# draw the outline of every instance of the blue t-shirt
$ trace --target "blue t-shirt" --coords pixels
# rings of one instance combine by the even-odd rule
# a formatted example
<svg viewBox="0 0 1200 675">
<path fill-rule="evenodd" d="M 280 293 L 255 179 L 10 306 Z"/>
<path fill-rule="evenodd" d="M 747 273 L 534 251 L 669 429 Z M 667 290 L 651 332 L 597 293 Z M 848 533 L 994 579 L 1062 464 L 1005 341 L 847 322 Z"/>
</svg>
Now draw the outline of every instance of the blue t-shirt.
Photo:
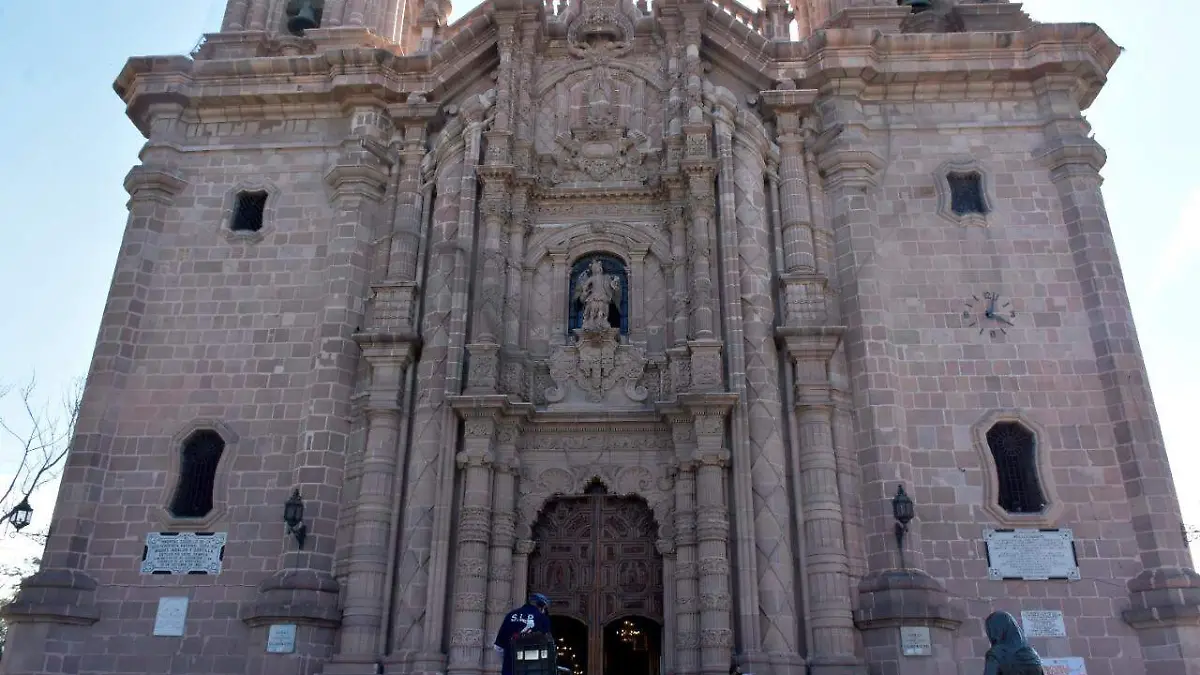
<svg viewBox="0 0 1200 675">
<path fill-rule="evenodd" d="M 549 617 L 532 604 L 527 604 L 510 612 L 506 615 L 495 640 L 494 644 L 505 649 L 509 648 L 513 639 L 519 635 L 534 632 L 550 634 L 551 630 L 551 623 Z"/>
</svg>

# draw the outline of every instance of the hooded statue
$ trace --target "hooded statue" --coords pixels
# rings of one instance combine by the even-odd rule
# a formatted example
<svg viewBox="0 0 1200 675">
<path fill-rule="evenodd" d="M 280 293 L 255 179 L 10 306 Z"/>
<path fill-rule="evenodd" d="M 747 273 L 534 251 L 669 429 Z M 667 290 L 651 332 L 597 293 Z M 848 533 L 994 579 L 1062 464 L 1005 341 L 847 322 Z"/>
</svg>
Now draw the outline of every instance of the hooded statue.
<svg viewBox="0 0 1200 675">
<path fill-rule="evenodd" d="M 992 646 L 986 654 L 984 675 L 1045 675 L 1040 657 L 1028 643 L 1021 629 L 1012 615 L 1002 611 L 997 611 L 988 616 L 985 622 L 985 632 Z"/>
</svg>

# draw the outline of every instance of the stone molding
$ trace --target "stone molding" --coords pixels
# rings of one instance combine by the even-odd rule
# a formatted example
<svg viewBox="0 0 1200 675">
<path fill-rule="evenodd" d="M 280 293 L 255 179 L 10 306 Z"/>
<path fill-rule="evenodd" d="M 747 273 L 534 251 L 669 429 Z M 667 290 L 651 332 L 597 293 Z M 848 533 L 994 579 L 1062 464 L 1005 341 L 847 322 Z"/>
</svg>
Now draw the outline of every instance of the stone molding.
<svg viewBox="0 0 1200 675">
<path fill-rule="evenodd" d="M 996 522 L 1006 527 L 1055 527 L 1062 514 L 1065 505 L 1057 494 L 1049 451 L 1046 447 L 1048 435 L 1044 428 L 1022 410 L 1006 409 L 993 409 L 985 413 L 971 428 L 973 444 L 980 461 L 980 467 L 983 473 L 983 500 L 981 507 Z M 1035 444 L 1034 450 L 1039 484 L 1048 503 L 1043 512 L 1032 514 L 1016 514 L 1007 512 L 999 504 L 999 481 L 997 467 L 986 438 L 987 431 L 994 425 L 1001 422 L 1014 422 L 1022 425 L 1034 434 Z"/>
<path fill-rule="evenodd" d="M 655 516 L 659 539 L 673 539 L 674 478 L 663 472 L 653 473 L 650 468 L 638 465 L 620 466 L 609 463 L 589 463 L 584 465 L 569 467 L 550 465 L 532 465 L 524 468 L 518 486 L 516 533 L 518 540 L 532 537 L 532 527 L 547 504 L 556 497 L 583 494 L 588 484 L 597 479 L 607 487 L 610 494 L 618 496 L 635 496 L 643 498 Z"/>
<path fill-rule="evenodd" d="M 1080 85 L 1075 90 L 1080 108 L 1087 108 L 1098 93 L 1119 54 L 1119 47 L 1098 27 L 1085 24 L 1036 24 L 1018 32 L 1005 33 L 1001 43 L 989 32 L 907 35 L 859 30 L 832 29 L 816 33 L 804 42 L 772 42 L 758 35 L 762 48 L 746 50 L 723 39 L 720 27 L 710 22 L 704 28 L 717 43 L 713 46 L 744 53 L 750 67 L 763 73 L 785 67 L 803 74 L 796 84 L 801 88 L 813 88 L 830 79 L 858 79 L 866 84 L 902 73 L 908 78 L 919 73 L 917 82 L 905 81 L 906 86 L 949 81 L 961 85 L 986 83 L 1009 90 L 1013 81 L 1032 81 L 1045 75 L 1060 74 L 1074 78 Z M 364 93 L 361 88 L 340 87 L 337 73 L 356 72 L 386 103 L 417 90 L 432 98 L 453 87 L 467 69 L 476 67 L 468 55 L 495 42 L 496 27 L 490 26 L 479 31 L 460 31 L 427 56 L 416 60 L 379 47 L 359 47 L 323 51 L 315 55 L 282 56 L 248 70 L 244 58 L 195 61 L 186 56 L 130 58 L 113 85 L 126 104 L 129 116 L 143 133 L 149 134 L 149 106 L 161 102 L 183 103 L 194 109 L 252 106 L 259 89 L 270 89 L 278 107 L 307 109 L 320 104 L 338 105 Z M 293 91 L 279 91 L 273 83 L 287 77 L 302 78 L 309 84 Z M 590 67 L 586 61 L 578 61 L 579 68 Z"/>
<path fill-rule="evenodd" d="M 917 625 L 922 625 L 954 631 L 960 626 L 965 616 L 963 609 L 952 603 L 952 599 L 939 582 L 922 571 L 909 569 L 904 570 L 895 569 L 874 573 L 864 578 L 859 585 L 859 608 L 854 611 L 854 623 L 861 630 L 866 631 Z"/>
<path fill-rule="evenodd" d="M 1122 611 L 1122 618 L 1127 624 L 1138 630 L 1168 627 L 1200 627 L 1200 575 L 1191 569 L 1175 568 L 1158 568 L 1144 571 L 1128 583 L 1131 601 L 1131 607 Z"/>
<path fill-rule="evenodd" d="M 227 497 L 230 471 L 238 452 L 239 436 L 230 426 L 220 420 L 208 418 L 197 418 L 182 426 L 169 440 L 168 460 L 166 480 L 160 500 L 159 521 L 163 528 L 175 531 L 208 531 L 218 524 L 225 522 L 228 505 Z M 206 515 L 199 518 L 182 518 L 172 515 L 169 509 L 181 476 L 183 444 L 192 433 L 202 430 L 214 430 L 225 443 L 215 474 L 213 490 L 213 509 Z"/>
<path fill-rule="evenodd" d="M 21 582 L 18 592 L 12 601 L 0 608 L 0 617 L 11 624 L 20 623 L 46 623 L 68 625 L 90 626 L 100 620 L 100 612 L 94 601 L 97 584 L 94 579 L 81 571 L 49 568 L 43 569 Z"/>
<path fill-rule="evenodd" d="M 227 190 L 224 198 L 220 223 L 220 232 L 225 239 L 231 243 L 251 244 L 260 242 L 268 235 L 275 231 L 278 205 L 282 192 L 275 183 L 263 177 L 257 176 L 248 176 L 240 179 Z M 262 227 L 256 231 L 234 231 L 231 226 L 235 214 L 238 194 L 242 192 L 260 192 L 268 193 L 262 220 Z"/>
<path fill-rule="evenodd" d="M 937 214 L 948 222 L 965 227 L 987 227 L 988 218 L 995 209 L 996 200 L 993 189 L 991 175 L 978 160 L 971 158 L 959 158 L 946 161 L 939 165 L 932 176 L 937 193 Z M 984 214 L 974 213 L 959 215 L 952 211 L 952 191 L 949 184 L 950 173 L 976 173 L 980 178 L 980 185 L 984 208 Z"/>
<path fill-rule="evenodd" d="M 339 605 L 339 585 L 335 578 L 327 573 L 312 570 L 286 569 L 278 571 L 259 584 L 253 600 L 242 605 L 239 614 L 240 619 L 250 627 L 264 626 L 274 623 L 292 623 L 327 628 L 336 628 L 341 623 L 341 611 Z"/>
</svg>

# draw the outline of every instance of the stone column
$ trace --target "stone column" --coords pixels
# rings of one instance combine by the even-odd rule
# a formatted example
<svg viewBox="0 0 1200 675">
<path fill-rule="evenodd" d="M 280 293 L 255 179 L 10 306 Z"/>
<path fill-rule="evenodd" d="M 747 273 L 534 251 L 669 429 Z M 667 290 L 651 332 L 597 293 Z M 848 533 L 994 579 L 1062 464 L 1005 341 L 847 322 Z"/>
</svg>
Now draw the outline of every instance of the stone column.
<svg viewBox="0 0 1200 675">
<path fill-rule="evenodd" d="M 747 411 L 748 457 L 751 463 L 753 512 L 760 612 L 764 616 L 762 646 L 774 674 L 803 671 L 803 660 L 800 654 L 792 517 L 795 512 L 789 494 L 788 453 L 784 443 L 782 396 L 779 387 L 778 353 L 774 334 L 775 304 L 772 292 L 773 276 L 768 252 L 772 245 L 767 215 L 764 184 L 768 141 L 758 128 L 739 128 L 737 138 L 730 138 L 720 131 L 725 124 L 718 123 L 719 146 L 733 145 L 720 153 L 729 156 L 731 229 L 735 231 L 739 276 L 736 297 L 740 298 L 744 371 L 744 394 Z"/>
<path fill-rule="evenodd" d="M 835 674 L 861 672 L 861 664 L 855 655 L 855 630 L 853 620 L 841 498 L 838 481 L 838 462 L 834 445 L 833 404 L 827 365 L 838 345 L 842 331 L 837 328 L 810 327 L 787 335 L 785 341 L 795 369 L 795 402 L 799 447 L 798 461 L 800 510 L 804 519 L 804 569 L 807 579 L 810 631 L 809 664 L 815 674 Z"/>
<path fill-rule="evenodd" d="M 556 281 L 553 286 L 552 297 L 553 306 L 550 315 L 550 344 L 555 345 L 564 344 L 568 338 L 567 327 L 568 311 L 568 285 L 557 280 L 568 279 L 567 258 L 568 254 L 566 249 L 549 249 L 549 256 L 551 260 L 551 278 Z"/>
<path fill-rule="evenodd" d="M 935 640 L 949 641 L 950 637 L 937 631 L 954 631 L 961 621 L 962 611 L 950 601 L 940 583 L 921 570 L 924 564 L 920 533 L 921 486 L 913 485 L 913 467 L 904 434 L 906 419 L 897 392 L 901 391 L 899 366 L 894 358 L 877 245 L 884 238 L 876 215 L 877 173 L 885 165 L 869 134 L 858 98 L 864 84 L 841 82 L 822 93 L 828 97 L 817 104 L 825 128 L 841 125 L 842 132 L 813 151 L 824 175 L 830 218 L 835 239 L 836 278 L 841 316 L 847 327 L 843 337 L 854 395 L 855 441 L 863 474 L 861 491 L 865 504 L 868 575 L 859 584 L 859 609 L 855 614 L 855 625 L 861 630 L 868 657 L 894 653 L 895 627 L 903 623 L 932 626 Z M 890 500 L 901 482 L 914 495 L 919 513 L 905 542 L 907 568 L 900 570 Z"/>
<path fill-rule="evenodd" d="M 671 420 L 679 464 L 675 484 L 675 509 L 676 563 L 675 569 L 676 671 L 679 675 L 694 675 L 699 672 L 700 661 L 699 644 L 699 584 L 697 560 L 696 486 L 695 439 L 694 421 L 690 415 L 681 415 Z"/>
<path fill-rule="evenodd" d="M 1114 431 L 1116 456 L 1120 465 L 1143 570 L 1128 583 L 1132 606 L 1123 612 L 1123 619 L 1137 630 L 1148 672 L 1200 673 L 1200 577 L 1192 568 L 1192 560 L 1183 537 L 1179 504 L 1157 418 L 1116 249 L 1101 192 L 1101 171 L 1107 154 L 1093 138 L 1076 100 L 1077 79 L 1065 77 L 1046 77 L 1034 84 L 1042 113 L 1051 121 L 1046 127 L 1046 144 L 1037 152 L 1058 192 L 1077 277 L 1081 286 L 1107 412 Z"/>
<path fill-rule="evenodd" d="M 479 394 L 495 393 L 498 387 L 500 340 L 503 330 L 506 253 L 502 248 L 502 235 L 507 229 L 511 209 L 510 184 L 511 167 L 480 167 L 477 171 L 483 181 L 483 193 L 480 205 L 480 216 L 482 220 L 480 247 L 474 285 L 474 319 L 472 323 L 472 339 L 467 348 L 469 354 L 467 392 Z"/>
<path fill-rule="evenodd" d="M 644 295 L 646 279 L 644 261 L 650 247 L 641 246 L 632 248 L 630 252 L 631 263 L 628 275 L 629 279 L 630 307 L 631 318 L 630 333 L 631 341 L 644 346 L 646 341 L 645 327 L 646 319 L 644 308 Z"/>
<path fill-rule="evenodd" d="M 8 645 L 24 645 L 20 650 L 10 649 L 3 660 L 3 672 L 69 672 L 67 667 L 46 668 L 50 634 L 64 635 L 63 626 L 74 626 L 75 631 L 86 631 L 101 618 L 94 600 L 97 583 L 88 573 L 88 533 L 93 522 L 94 504 L 102 490 L 108 465 L 108 451 L 116 431 L 107 413 L 112 400 L 119 396 L 135 363 L 125 355 L 138 340 L 144 298 L 151 284 L 153 264 L 157 261 L 164 222 L 175 197 L 189 185 L 170 163 L 156 164 L 167 157 L 150 156 L 129 172 L 123 185 L 129 194 L 127 222 L 120 249 L 124 254 L 117 260 L 71 444 L 54 510 L 54 526 L 47 539 L 40 570 L 22 582 L 12 602 L 2 607 L 3 616 L 9 627 Z M 178 120 L 179 106 L 162 107 L 169 121 Z M 61 658 L 49 662 L 64 664 Z"/>
<path fill-rule="evenodd" d="M 371 368 L 371 384 L 366 404 L 367 434 L 365 451 L 361 463 L 358 496 L 354 511 L 349 568 L 344 597 L 339 653 L 326 669 L 327 673 L 359 673 L 375 675 L 377 663 L 382 656 L 381 638 L 385 607 L 387 567 L 390 558 L 388 548 L 392 526 L 392 496 L 399 462 L 398 445 L 401 422 L 400 401 L 406 372 L 414 346 L 406 339 L 398 341 L 387 335 L 366 333 L 355 335 Z"/>
<path fill-rule="evenodd" d="M 795 109 L 786 109 L 779 113 L 777 123 L 779 134 L 778 140 L 780 148 L 780 199 L 782 220 L 784 263 L 784 271 L 791 273 L 813 272 L 816 268 L 813 235 L 813 226 L 809 205 L 809 195 L 799 115 Z"/>
<path fill-rule="evenodd" d="M 482 649 L 485 643 L 484 631 L 491 522 L 492 444 L 496 429 L 495 413 L 491 409 L 459 409 L 464 419 L 463 449 L 455 459 L 461 473 L 461 494 L 458 512 L 458 529 L 455 550 L 456 564 L 453 585 L 453 613 L 451 617 L 450 651 L 448 673 L 452 675 L 467 675 L 480 672 L 482 665 Z"/>
<path fill-rule="evenodd" d="M 516 350 L 521 346 L 521 331 L 523 304 L 523 279 L 522 275 L 525 250 L 525 237 L 529 227 L 528 185 L 519 185 L 515 195 L 513 215 L 508 224 L 509 248 L 505 271 L 504 332 L 503 344 L 507 348 Z"/>
<path fill-rule="evenodd" d="M 729 506 L 726 498 L 725 469 L 729 461 L 729 452 L 725 445 L 725 410 L 701 409 L 694 419 L 696 439 L 696 530 L 700 620 L 700 672 L 706 675 L 727 675 L 731 663 L 733 643 L 728 545 L 730 530 L 728 518 Z"/>
<path fill-rule="evenodd" d="M 397 582 L 392 641 L 394 653 L 389 656 L 389 671 L 408 671 L 423 646 L 422 620 L 425 615 L 433 532 L 433 511 L 436 505 L 443 437 L 447 424 L 454 422 L 443 414 L 446 407 L 445 383 L 450 342 L 450 315 L 456 259 L 458 255 L 457 234 L 464 168 L 463 143 L 440 150 L 435 176 L 437 191 L 429 239 L 431 248 L 424 283 L 424 315 L 421 319 L 422 346 L 415 379 L 425 388 L 414 409 L 404 491 L 405 503 L 396 577 Z"/>
<path fill-rule="evenodd" d="M 688 234 L 688 256 L 690 269 L 692 322 L 697 340 L 715 340 L 715 318 L 713 282 L 715 269 L 712 263 L 713 245 L 709 234 L 715 217 L 714 166 L 708 162 L 701 162 L 688 169 L 688 211 L 690 218 L 687 228 Z"/>
<path fill-rule="evenodd" d="M 249 0 L 229 0 L 223 19 L 221 27 L 221 32 L 226 32 L 241 31 L 245 29 L 247 20 L 247 14 L 249 6 Z"/>
<path fill-rule="evenodd" d="M 493 468 L 492 509 L 492 526 L 484 641 L 485 671 L 497 673 L 501 671 L 501 658 L 490 648 L 491 640 L 498 631 L 506 613 L 515 606 L 512 602 L 512 591 L 514 576 L 514 565 L 516 482 L 517 459 L 516 442 L 520 430 L 519 423 L 508 418 L 501 422 L 498 432 L 496 458 Z"/>
<path fill-rule="evenodd" d="M 535 548 L 536 542 L 530 539 L 519 539 L 515 542 L 513 557 L 513 570 L 512 593 L 510 600 L 510 608 L 524 604 L 528 591 L 528 558 Z"/>
</svg>

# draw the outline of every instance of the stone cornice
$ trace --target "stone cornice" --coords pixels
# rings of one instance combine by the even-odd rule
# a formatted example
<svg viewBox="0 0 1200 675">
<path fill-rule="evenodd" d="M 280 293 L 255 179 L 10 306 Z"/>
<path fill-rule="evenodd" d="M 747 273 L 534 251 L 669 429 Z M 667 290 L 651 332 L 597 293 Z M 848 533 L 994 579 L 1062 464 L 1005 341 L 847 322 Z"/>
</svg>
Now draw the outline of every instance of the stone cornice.
<svg viewBox="0 0 1200 675">
<path fill-rule="evenodd" d="M 1011 92 L 1013 82 L 1033 82 L 1054 74 L 1075 78 L 1081 83 L 1075 90 L 1081 108 L 1086 108 L 1098 93 L 1121 50 L 1102 29 L 1092 24 L 1038 24 L 1018 32 L 992 32 L 917 34 L 884 33 L 872 28 L 827 29 L 802 42 L 772 42 L 754 34 L 740 35 L 749 29 L 737 22 L 709 21 L 704 28 L 709 46 L 721 52 L 720 61 L 739 60 L 741 76 L 766 81 L 793 80 L 799 89 L 819 89 L 831 82 L 852 80 L 871 85 L 925 87 L 939 82 L 964 86 L 990 85 Z M 349 47 L 305 55 L 194 61 L 184 55 L 130 58 L 113 85 L 127 105 L 127 113 L 143 133 L 148 133 L 148 106 L 167 102 L 191 108 L 225 108 L 269 106 L 316 106 L 334 104 L 352 96 L 371 95 L 385 105 L 405 103 L 412 92 L 425 94 L 433 101 L 447 101 L 475 80 L 468 73 L 486 71 L 495 61 L 496 26 L 487 12 L 462 25 L 455 24 L 455 33 L 432 53 L 400 55 L 387 48 Z"/>
</svg>

